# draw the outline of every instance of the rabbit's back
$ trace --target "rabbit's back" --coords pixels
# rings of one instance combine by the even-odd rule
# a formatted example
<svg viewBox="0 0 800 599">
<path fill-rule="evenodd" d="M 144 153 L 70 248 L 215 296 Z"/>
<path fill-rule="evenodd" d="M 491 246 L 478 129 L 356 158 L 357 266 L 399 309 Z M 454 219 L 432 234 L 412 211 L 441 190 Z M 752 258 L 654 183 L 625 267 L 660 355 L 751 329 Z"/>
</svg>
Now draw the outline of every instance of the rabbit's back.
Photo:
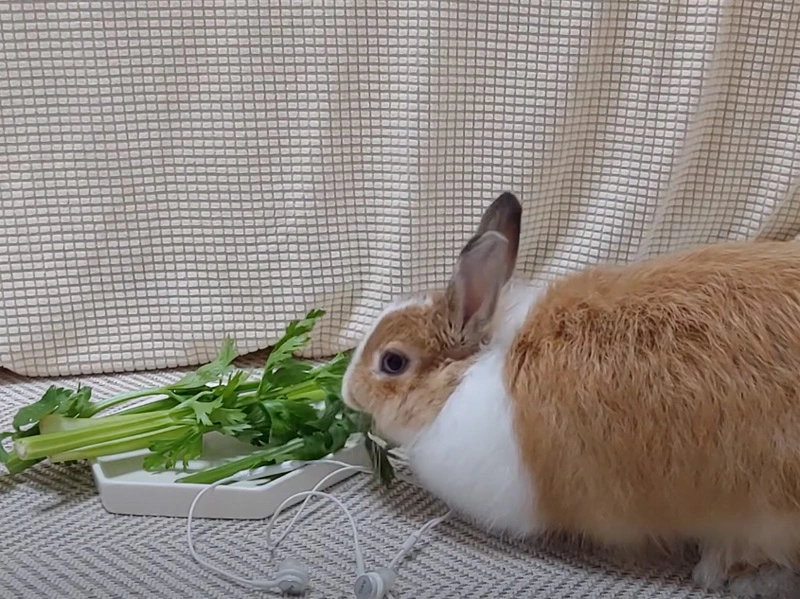
<svg viewBox="0 0 800 599">
<path fill-rule="evenodd" d="M 533 310 L 515 340 L 504 368 L 514 405 L 516 431 L 523 457 L 536 480 L 538 512 L 548 525 L 589 534 L 605 541 L 638 541 L 647 536 L 717 538 L 765 534 L 766 528 L 791 526 L 799 540 L 800 507 L 800 243 L 728 243 L 664 257 L 633 266 L 595 268 L 555 283 Z"/>
</svg>

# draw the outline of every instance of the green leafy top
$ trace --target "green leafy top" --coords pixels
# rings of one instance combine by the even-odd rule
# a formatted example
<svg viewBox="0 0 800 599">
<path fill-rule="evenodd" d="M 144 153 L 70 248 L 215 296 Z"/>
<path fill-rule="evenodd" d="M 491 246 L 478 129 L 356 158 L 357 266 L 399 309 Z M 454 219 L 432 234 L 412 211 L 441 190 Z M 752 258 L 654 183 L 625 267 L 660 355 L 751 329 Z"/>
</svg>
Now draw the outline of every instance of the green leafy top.
<svg viewBox="0 0 800 599">
<path fill-rule="evenodd" d="M 202 366 L 193 372 L 190 372 L 173 384 L 169 385 L 170 389 L 176 390 L 201 387 L 216 380 L 230 369 L 230 366 L 237 356 L 234 339 L 226 338 L 223 342 L 218 355 L 213 361 Z"/>
<path fill-rule="evenodd" d="M 305 346 L 310 339 L 310 334 L 318 320 L 326 313 L 322 310 L 312 310 L 302 319 L 290 323 L 281 339 L 272 347 L 266 361 L 258 393 L 264 392 L 271 385 L 276 384 L 272 379 L 279 367 L 285 367 L 295 354 Z M 288 368 L 294 368 L 296 372 L 300 364 L 295 363 Z"/>
<path fill-rule="evenodd" d="M 51 386 L 37 402 L 22 408 L 16 413 L 12 423 L 15 430 L 19 432 L 26 426 L 36 426 L 42 418 L 51 414 L 57 414 L 70 417 L 82 417 L 91 410 L 91 398 L 92 390 L 88 387 L 80 387 L 75 390 Z"/>
<path fill-rule="evenodd" d="M 237 354 L 233 340 L 226 338 L 216 359 L 170 385 L 135 391 L 100 402 L 91 402 L 91 389 L 85 386 L 74 391 L 54 386 L 48 389 L 40 400 L 19 410 L 13 421 L 14 432 L 0 433 L 0 441 L 11 436 L 18 455 L 6 452 L 0 444 L 0 459 L 12 472 L 20 471 L 45 457 L 63 460 L 81 459 L 148 448 L 150 453 L 145 460 L 145 469 L 158 470 L 172 468 L 181 463 L 185 467 L 202 453 L 202 439 L 207 432 L 216 431 L 255 445 L 253 454 L 243 459 L 183 478 L 187 482 L 213 482 L 236 471 L 287 459 L 312 460 L 321 458 L 342 449 L 353 434 L 368 432 L 372 425 L 369 417 L 346 407 L 341 397 L 341 383 L 350 359 L 350 353 L 342 353 L 325 363 L 315 364 L 294 357 L 308 343 L 313 326 L 325 313 L 321 310 L 312 310 L 303 319 L 290 323 L 281 339 L 273 347 L 258 380 L 251 380 L 248 372 L 238 369 L 225 378 Z M 380 479 L 386 484 L 392 479 L 391 466 L 383 449 L 367 438 L 367 446 Z M 123 409 L 119 416 L 94 417 L 97 412 L 144 397 L 158 397 L 144 404 Z"/>
</svg>

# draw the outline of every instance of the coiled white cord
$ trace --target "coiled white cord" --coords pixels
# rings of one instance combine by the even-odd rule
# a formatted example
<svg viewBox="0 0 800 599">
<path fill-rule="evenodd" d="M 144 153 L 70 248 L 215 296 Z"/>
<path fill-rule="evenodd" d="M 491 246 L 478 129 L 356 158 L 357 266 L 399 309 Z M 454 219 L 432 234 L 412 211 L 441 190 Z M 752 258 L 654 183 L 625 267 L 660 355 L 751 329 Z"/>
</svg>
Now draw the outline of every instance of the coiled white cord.
<svg viewBox="0 0 800 599">
<path fill-rule="evenodd" d="M 359 540 L 356 522 L 347 507 L 337 498 L 332 495 L 319 490 L 332 478 L 345 472 L 357 472 L 372 473 L 369 469 L 335 460 L 323 459 L 308 463 L 319 463 L 336 465 L 341 467 L 322 478 L 311 490 L 297 493 L 283 501 L 272 515 L 267 526 L 267 546 L 272 559 L 276 550 L 296 524 L 311 499 L 315 497 L 332 502 L 345 514 L 352 532 L 356 566 L 356 577 L 365 576 L 366 568 Z M 190 553 L 196 562 L 211 571 L 241 586 L 257 589 L 279 588 L 286 591 L 294 587 L 283 585 L 285 578 L 265 579 L 247 579 L 228 572 L 199 556 L 195 549 L 192 537 L 192 521 L 197 504 L 204 495 L 221 485 L 232 482 L 249 480 L 294 470 L 307 464 L 306 462 L 288 462 L 272 466 L 268 466 L 242 472 L 216 482 L 201 490 L 194 499 L 190 507 L 187 519 L 187 541 Z M 408 537 L 388 568 L 393 578 L 395 568 L 420 540 L 424 534 L 450 516 L 451 512 L 449 509 L 446 513 L 427 522 L 417 531 Z M 273 533 L 275 522 L 287 505 L 295 503 L 301 497 L 305 498 L 299 509 L 279 536 L 273 540 Z M 294 560 L 289 560 L 288 568 L 298 577 L 302 578 L 305 571 L 304 566 Z M 388 596 L 388 590 L 384 596 Z"/>
</svg>

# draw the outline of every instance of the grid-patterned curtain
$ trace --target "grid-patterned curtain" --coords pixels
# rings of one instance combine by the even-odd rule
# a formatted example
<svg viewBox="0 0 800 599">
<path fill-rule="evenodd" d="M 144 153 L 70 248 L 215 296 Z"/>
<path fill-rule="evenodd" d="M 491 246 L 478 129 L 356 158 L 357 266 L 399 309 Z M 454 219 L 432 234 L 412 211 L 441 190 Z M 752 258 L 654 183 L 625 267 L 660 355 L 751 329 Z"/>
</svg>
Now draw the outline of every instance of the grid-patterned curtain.
<svg viewBox="0 0 800 599">
<path fill-rule="evenodd" d="M 514 191 L 525 204 L 520 275 L 545 279 L 600 261 L 625 261 L 693 244 L 732 238 L 792 238 L 800 230 L 800 3 L 795 0 L 440 1 L 312 0 L 89 0 L 78 2 L 4 0 L 0 13 L 0 365 L 24 374 L 43 375 L 128 370 L 192 364 L 211 359 L 225 334 L 234 335 L 242 352 L 269 346 L 291 319 L 314 307 L 329 311 L 309 351 L 319 357 L 352 346 L 385 302 L 396 294 L 444 284 L 461 243 L 470 235 L 485 206 L 501 191 Z"/>
</svg>

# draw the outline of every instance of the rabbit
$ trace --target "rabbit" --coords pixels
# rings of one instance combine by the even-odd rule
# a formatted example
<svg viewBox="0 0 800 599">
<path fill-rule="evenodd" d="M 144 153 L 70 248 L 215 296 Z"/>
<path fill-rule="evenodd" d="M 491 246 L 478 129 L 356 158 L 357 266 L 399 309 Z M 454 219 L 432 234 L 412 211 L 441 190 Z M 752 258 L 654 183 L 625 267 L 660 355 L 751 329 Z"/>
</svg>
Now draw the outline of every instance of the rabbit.
<svg viewBox="0 0 800 599">
<path fill-rule="evenodd" d="M 488 206 L 476 233 L 461 250 L 447 288 L 401 298 L 386 307 L 354 350 L 341 387 L 345 404 L 370 415 L 378 435 L 403 450 L 412 473 L 428 491 L 486 530 L 525 537 L 548 533 L 573 534 L 608 547 L 629 550 L 649 544 L 693 543 L 700 551 L 691 578 L 705 589 L 719 589 L 732 581 L 735 571 L 765 565 L 796 569 L 800 546 L 800 245 L 793 242 L 726 241 L 622 265 L 596 265 L 539 286 L 514 277 L 523 209 L 515 194 L 503 193 Z"/>
</svg>

